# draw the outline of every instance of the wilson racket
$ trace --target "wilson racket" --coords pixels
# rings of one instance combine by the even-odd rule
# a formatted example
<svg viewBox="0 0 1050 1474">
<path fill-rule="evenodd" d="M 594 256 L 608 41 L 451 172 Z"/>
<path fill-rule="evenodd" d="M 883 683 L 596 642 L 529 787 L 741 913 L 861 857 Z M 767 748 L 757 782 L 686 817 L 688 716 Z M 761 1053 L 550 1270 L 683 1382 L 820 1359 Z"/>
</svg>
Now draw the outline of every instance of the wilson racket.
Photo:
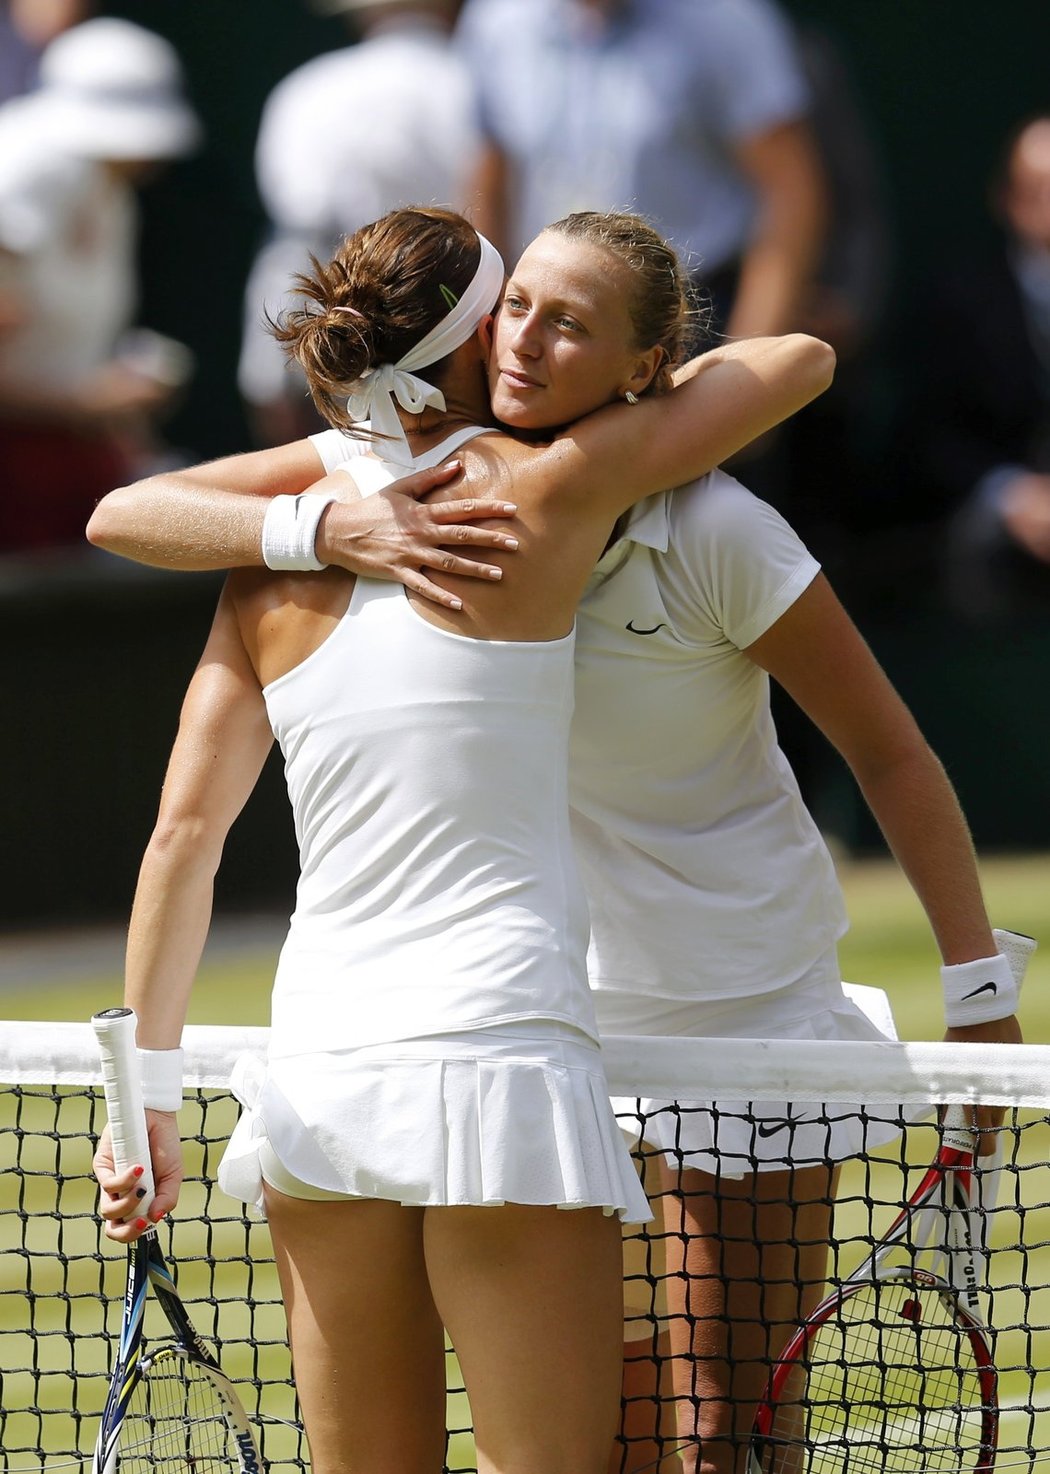
<svg viewBox="0 0 1050 1474">
<path fill-rule="evenodd" d="M 128 1280 L 112 1376 L 93 1459 L 92 1474 L 137 1474 L 160 1469 L 168 1474 L 262 1474 L 263 1466 L 246 1413 L 233 1386 L 195 1330 L 178 1295 L 159 1245 L 155 1228 L 148 1229 L 129 1249 Z M 142 1211 L 144 1217 L 155 1193 L 135 1045 L 136 1018 L 131 1009 L 115 1008 L 93 1016 L 92 1023 L 98 1040 L 116 1169 L 120 1171 L 133 1164 L 144 1165 Z M 148 1350 L 142 1333 L 148 1287 L 152 1287 L 172 1333 L 170 1340 Z"/>
<path fill-rule="evenodd" d="M 750 1451 L 750 1474 L 986 1474 L 994 1470 L 998 1433 L 998 1385 L 990 1332 L 983 1323 L 980 1289 L 984 1279 L 974 1238 L 977 1135 L 971 1108 L 953 1107 L 945 1110 L 937 1156 L 909 1200 L 867 1259 L 799 1325 L 774 1366 L 756 1416 Z M 996 940 L 1020 983 L 1034 944 L 1029 938 L 996 932 Z M 945 1275 L 918 1267 L 914 1259 L 923 1251 L 932 1252 Z M 891 1268 L 885 1263 L 894 1250 L 908 1262 Z"/>
</svg>

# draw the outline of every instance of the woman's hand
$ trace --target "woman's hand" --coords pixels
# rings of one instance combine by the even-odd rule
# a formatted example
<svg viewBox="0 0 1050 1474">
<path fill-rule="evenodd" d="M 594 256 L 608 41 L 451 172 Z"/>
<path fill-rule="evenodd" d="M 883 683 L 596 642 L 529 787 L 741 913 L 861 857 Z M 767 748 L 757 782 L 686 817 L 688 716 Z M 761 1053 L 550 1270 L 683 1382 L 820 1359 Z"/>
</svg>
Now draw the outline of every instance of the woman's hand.
<svg viewBox="0 0 1050 1474">
<path fill-rule="evenodd" d="M 451 545 L 494 548 L 512 552 L 519 544 L 513 533 L 473 525 L 477 520 L 514 516 L 515 504 L 499 499 L 466 498 L 428 503 L 422 498 L 459 475 L 460 462 L 453 461 L 403 478 L 378 493 L 358 499 L 330 504 L 321 519 L 315 539 L 318 559 L 369 576 L 400 582 L 418 595 L 447 608 L 461 608 L 460 597 L 432 582 L 424 570 L 433 569 L 446 574 L 495 580 L 503 576 L 501 568 L 453 553 Z"/>
<path fill-rule="evenodd" d="M 144 1189 L 141 1185 L 144 1164 L 131 1164 L 123 1173 L 117 1173 L 114 1165 L 110 1127 L 104 1127 L 93 1162 L 94 1173 L 100 1185 L 100 1214 L 104 1221 L 106 1236 L 120 1243 L 132 1243 L 176 1205 L 183 1177 L 182 1149 L 177 1117 L 174 1113 L 146 1110 L 150 1152 L 156 1187 L 152 1203 L 143 1211 Z"/>
<path fill-rule="evenodd" d="M 976 1044 L 1018 1044 L 1023 1042 L 1021 1027 L 1015 1015 L 987 1023 L 948 1028 L 945 1033 L 945 1042 Z M 978 1156 L 990 1156 L 995 1151 L 995 1130 L 1001 1126 L 1005 1116 L 1005 1107 L 978 1106 L 975 1113 L 975 1124 L 979 1134 Z"/>
</svg>

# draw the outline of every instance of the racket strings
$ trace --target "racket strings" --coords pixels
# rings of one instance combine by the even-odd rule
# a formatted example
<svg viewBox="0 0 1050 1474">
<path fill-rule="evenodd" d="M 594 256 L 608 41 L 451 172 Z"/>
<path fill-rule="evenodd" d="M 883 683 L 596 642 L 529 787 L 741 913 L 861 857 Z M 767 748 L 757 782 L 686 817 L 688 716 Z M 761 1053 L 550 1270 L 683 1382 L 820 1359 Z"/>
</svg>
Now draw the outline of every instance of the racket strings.
<svg viewBox="0 0 1050 1474">
<path fill-rule="evenodd" d="M 206 1371 L 175 1350 L 157 1352 L 134 1392 L 125 1417 L 120 1436 L 120 1474 L 145 1474 L 149 1471 L 168 1471 L 172 1474 L 221 1474 L 225 1471 L 239 1471 L 241 1466 L 221 1395 Z"/>
<path fill-rule="evenodd" d="M 984 1447 L 984 1418 L 980 1375 L 968 1333 L 958 1322 L 942 1294 L 907 1282 L 873 1283 L 850 1296 L 809 1339 L 773 1424 L 769 1474 L 901 1474 L 955 1474 L 979 1468 Z"/>
</svg>

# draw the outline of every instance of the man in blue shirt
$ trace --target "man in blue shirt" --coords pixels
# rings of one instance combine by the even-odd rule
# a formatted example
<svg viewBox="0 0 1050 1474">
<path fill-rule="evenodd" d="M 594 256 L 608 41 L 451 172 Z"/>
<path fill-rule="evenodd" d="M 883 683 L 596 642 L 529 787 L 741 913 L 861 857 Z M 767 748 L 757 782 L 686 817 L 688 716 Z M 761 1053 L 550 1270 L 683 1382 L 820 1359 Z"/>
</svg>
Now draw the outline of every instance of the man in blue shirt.
<svg viewBox="0 0 1050 1474">
<path fill-rule="evenodd" d="M 477 224 L 511 259 L 545 224 L 576 209 L 630 208 L 648 216 L 672 240 L 695 275 L 713 296 L 719 327 L 733 336 L 778 333 L 797 325 L 804 292 L 820 252 L 824 211 L 822 176 L 806 118 L 809 99 L 787 22 L 768 0 L 469 0 L 458 30 L 475 83 L 484 146 L 476 177 Z"/>
</svg>

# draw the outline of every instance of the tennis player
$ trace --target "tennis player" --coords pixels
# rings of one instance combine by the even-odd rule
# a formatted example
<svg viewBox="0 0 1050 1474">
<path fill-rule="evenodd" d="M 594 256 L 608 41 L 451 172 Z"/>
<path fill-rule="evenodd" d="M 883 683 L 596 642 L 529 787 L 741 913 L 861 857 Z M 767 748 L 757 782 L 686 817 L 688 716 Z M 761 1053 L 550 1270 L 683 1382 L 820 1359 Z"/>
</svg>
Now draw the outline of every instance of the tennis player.
<svg viewBox="0 0 1050 1474">
<path fill-rule="evenodd" d="M 232 575 L 189 695 L 132 911 L 125 998 L 138 1015 L 160 1212 L 175 1202 L 182 1167 L 173 1108 L 180 1095 L 178 1042 L 210 915 L 211 882 L 226 834 L 254 784 L 275 735 L 280 744 L 302 854 L 297 900 L 273 989 L 270 1057 L 219 1174 L 228 1190 L 266 1205 L 286 1302 L 296 1379 L 315 1472 L 439 1469 L 444 1442 L 444 1327 L 452 1335 L 470 1398 L 481 1469 L 540 1474 L 604 1472 L 616 1429 L 620 1381 L 621 1263 L 618 1221 L 645 1222 L 650 1211 L 608 1101 L 586 968 L 587 915 L 569 839 L 567 757 L 572 702 L 575 604 L 618 516 L 638 498 L 695 475 L 818 393 L 830 381 L 831 350 L 802 336 L 712 353 L 663 402 L 642 398 L 678 356 L 687 316 L 676 260 L 656 234 L 633 218 L 597 231 L 549 231 L 533 253 L 528 292 L 557 346 L 542 380 L 519 373 L 511 394 L 534 392 L 546 421 L 578 424 L 542 445 L 486 430 L 488 324 L 504 283 L 499 255 L 458 215 L 420 209 L 397 211 L 356 234 L 304 284 L 307 304 L 280 329 L 344 449 L 351 449 L 316 497 L 277 505 L 268 569 Z M 468 492 L 495 483 L 515 504 L 516 551 L 503 582 L 472 580 L 457 614 L 406 596 L 397 583 L 297 571 L 321 506 L 457 453 Z M 110 1236 L 127 1241 L 141 1232 L 132 1173 L 115 1176 L 107 1137 L 95 1159 Z"/>
</svg>

